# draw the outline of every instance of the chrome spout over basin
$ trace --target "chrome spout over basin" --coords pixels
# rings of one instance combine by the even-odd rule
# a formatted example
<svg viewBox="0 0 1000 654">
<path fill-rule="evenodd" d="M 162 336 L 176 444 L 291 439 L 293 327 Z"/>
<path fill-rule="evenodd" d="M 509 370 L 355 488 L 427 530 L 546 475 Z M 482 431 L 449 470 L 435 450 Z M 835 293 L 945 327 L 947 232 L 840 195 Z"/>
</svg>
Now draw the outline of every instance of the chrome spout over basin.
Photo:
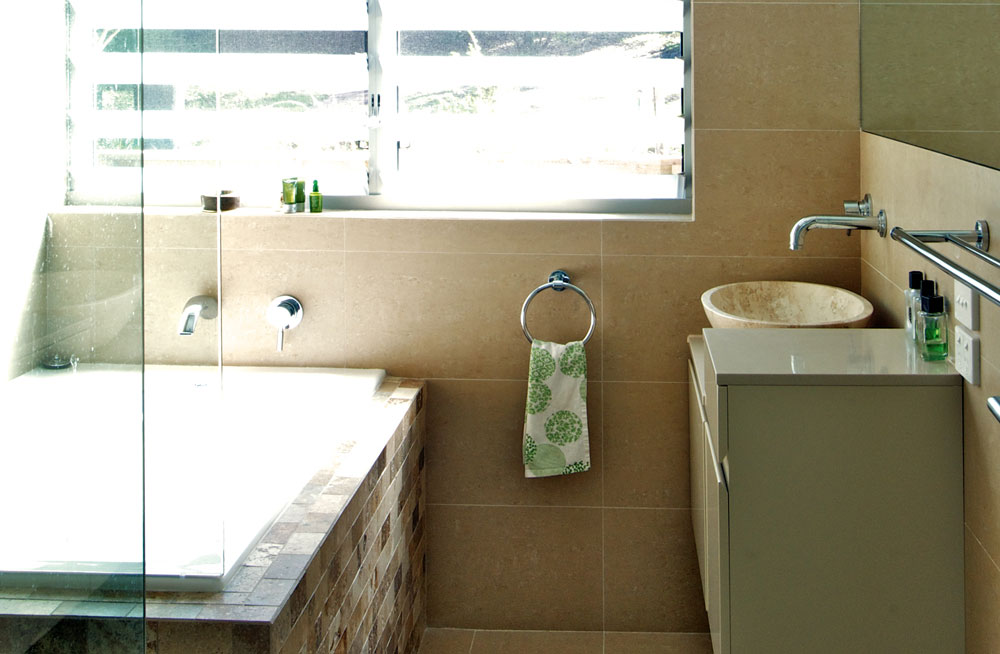
<svg viewBox="0 0 1000 654">
<path fill-rule="evenodd" d="M 186 303 L 178 324 L 178 334 L 184 336 L 193 335 L 199 318 L 212 319 L 216 317 L 218 313 L 218 304 L 215 298 L 205 295 L 198 295 L 190 298 Z"/>
<path fill-rule="evenodd" d="M 886 235 L 886 216 L 884 211 L 880 210 L 876 216 L 871 216 L 871 196 L 866 194 L 864 200 L 857 202 L 844 202 L 845 215 L 838 216 L 824 215 L 808 216 L 797 221 L 790 232 L 790 250 L 801 250 L 806 231 L 817 228 L 832 229 L 845 229 L 849 231 L 855 229 L 876 230 L 881 238 Z"/>
</svg>

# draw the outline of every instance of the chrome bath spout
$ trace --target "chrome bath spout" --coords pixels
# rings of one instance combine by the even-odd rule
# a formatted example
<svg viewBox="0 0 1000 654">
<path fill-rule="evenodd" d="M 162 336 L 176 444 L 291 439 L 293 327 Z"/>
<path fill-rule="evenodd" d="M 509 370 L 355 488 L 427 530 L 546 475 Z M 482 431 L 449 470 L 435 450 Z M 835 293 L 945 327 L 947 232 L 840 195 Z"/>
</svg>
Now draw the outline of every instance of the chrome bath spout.
<svg viewBox="0 0 1000 654">
<path fill-rule="evenodd" d="M 879 236 L 884 237 L 886 233 L 886 219 L 884 211 L 879 211 L 878 216 L 839 216 L 821 215 L 805 217 L 796 222 L 790 233 L 790 250 L 797 250 L 801 249 L 806 231 L 817 228 L 832 229 L 842 229 L 851 230 L 855 229 L 878 230 Z"/>
<path fill-rule="evenodd" d="M 184 336 L 188 336 L 193 334 L 199 318 L 212 319 L 216 317 L 218 313 L 218 305 L 215 298 L 205 295 L 199 295 L 191 298 L 187 301 L 183 310 L 178 326 L 178 334 Z"/>
</svg>

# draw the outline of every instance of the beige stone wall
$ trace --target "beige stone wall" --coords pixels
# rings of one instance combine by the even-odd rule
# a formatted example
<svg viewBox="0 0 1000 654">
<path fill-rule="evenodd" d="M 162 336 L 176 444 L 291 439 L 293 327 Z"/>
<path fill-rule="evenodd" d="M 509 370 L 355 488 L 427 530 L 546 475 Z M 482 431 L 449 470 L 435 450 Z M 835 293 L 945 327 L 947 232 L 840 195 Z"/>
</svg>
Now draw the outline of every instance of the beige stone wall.
<svg viewBox="0 0 1000 654">
<path fill-rule="evenodd" d="M 986 398 L 1000 393 L 1000 309 L 986 300 L 980 300 L 981 384 L 965 384 L 964 408 L 966 587 L 966 651 L 970 654 L 1000 651 L 1000 456 L 1000 426 L 987 409 Z M 976 220 L 995 222 L 996 209 L 1000 204 L 1000 172 L 876 136 L 863 134 L 861 156 L 862 188 L 872 194 L 876 208 L 886 209 L 889 225 L 913 230 L 930 229 L 972 230 Z M 928 278 L 937 280 L 942 294 L 953 300 L 953 281 L 940 269 L 899 243 L 865 234 L 862 255 L 862 291 L 876 306 L 876 315 L 881 326 L 903 326 L 903 296 L 908 270 L 922 270 Z M 997 271 L 955 248 L 945 245 L 934 247 L 948 257 L 995 284 L 1000 281 Z"/>
</svg>

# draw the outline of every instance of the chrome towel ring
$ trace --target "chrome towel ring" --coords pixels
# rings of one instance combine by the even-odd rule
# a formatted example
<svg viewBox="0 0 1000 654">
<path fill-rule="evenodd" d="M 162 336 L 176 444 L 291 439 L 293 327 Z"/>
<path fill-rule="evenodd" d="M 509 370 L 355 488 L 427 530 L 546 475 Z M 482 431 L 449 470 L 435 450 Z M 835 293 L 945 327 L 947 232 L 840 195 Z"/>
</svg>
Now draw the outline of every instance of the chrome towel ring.
<svg viewBox="0 0 1000 654">
<path fill-rule="evenodd" d="M 570 277 L 565 271 L 557 270 L 548 277 L 548 283 L 542 285 L 533 290 L 524 301 L 521 311 L 520 320 L 523 332 L 529 343 L 534 340 L 529 331 L 526 322 L 526 312 L 529 304 L 536 295 L 542 291 L 551 288 L 560 292 L 568 288 L 579 294 L 586 302 L 591 314 L 590 328 L 581 342 L 585 344 L 589 341 L 595 330 L 596 324 L 596 310 L 589 296 L 580 288 L 570 283 Z"/>
</svg>

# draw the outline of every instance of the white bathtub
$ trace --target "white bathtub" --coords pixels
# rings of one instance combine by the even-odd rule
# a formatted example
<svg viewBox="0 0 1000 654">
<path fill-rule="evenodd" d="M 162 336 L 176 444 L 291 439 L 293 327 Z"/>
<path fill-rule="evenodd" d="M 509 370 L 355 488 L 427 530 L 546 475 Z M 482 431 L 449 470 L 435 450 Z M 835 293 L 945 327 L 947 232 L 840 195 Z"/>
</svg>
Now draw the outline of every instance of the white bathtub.
<svg viewBox="0 0 1000 654">
<path fill-rule="evenodd" d="M 320 468 L 325 467 L 366 418 L 372 395 L 384 379 L 385 371 L 320 368 L 224 367 L 147 366 L 143 375 L 138 367 L 82 363 L 76 371 L 37 370 L 7 382 L 0 397 L 2 472 L 0 476 L 0 581 L 45 573 L 58 585 L 86 585 L 85 575 L 142 574 L 143 545 L 148 588 L 206 590 L 219 589 L 279 513 Z"/>
</svg>

